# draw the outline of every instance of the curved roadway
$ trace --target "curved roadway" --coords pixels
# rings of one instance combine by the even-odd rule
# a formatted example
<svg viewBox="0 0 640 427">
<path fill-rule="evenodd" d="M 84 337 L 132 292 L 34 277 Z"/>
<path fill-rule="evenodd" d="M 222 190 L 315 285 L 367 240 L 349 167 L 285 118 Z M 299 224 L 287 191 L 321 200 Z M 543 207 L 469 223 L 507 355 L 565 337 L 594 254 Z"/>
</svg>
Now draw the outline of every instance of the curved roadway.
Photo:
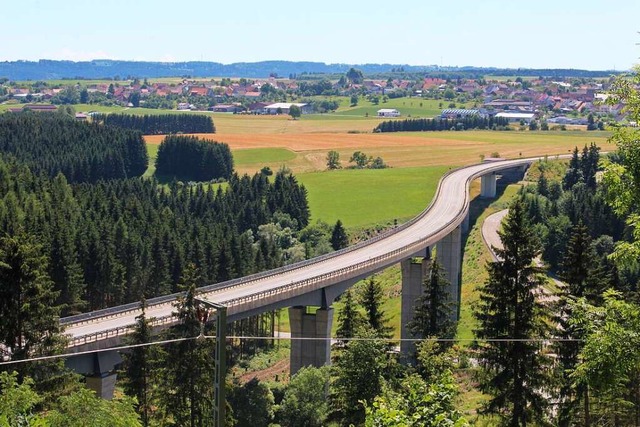
<svg viewBox="0 0 640 427">
<path fill-rule="evenodd" d="M 435 244 L 458 226 L 467 214 L 469 206 L 469 185 L 472 180 L 486 174 L 532 163 L 539 158 L 507 160 L 474 165 L 450 171 L 441 180 L 431 205 L 417 217 L 397 228 L 367 241 L 337 252 L 283 268 L 203 288 L 200 297 L 227 306 L 228 313 L 233 315 L 267 306 L 275 302 L 289 299 L 377 271 L 410 257 L 426 247 Z M 70 347 L 102 340 L 109 336 L 126 333 L 141 311 L 135 304 L 128 305 L 61 319 L 71 340 Z M 176 295 L 148 300 L 147 318 L 155 317 L 157 322 L 172 323 L 173 302 Z"/>
</svg>

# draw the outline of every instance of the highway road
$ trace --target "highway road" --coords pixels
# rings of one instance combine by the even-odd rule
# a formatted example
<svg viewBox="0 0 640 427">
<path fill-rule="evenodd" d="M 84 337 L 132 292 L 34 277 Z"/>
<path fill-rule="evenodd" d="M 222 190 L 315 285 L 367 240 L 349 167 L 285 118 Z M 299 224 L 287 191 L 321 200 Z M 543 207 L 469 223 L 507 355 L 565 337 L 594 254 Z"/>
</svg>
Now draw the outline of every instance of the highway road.
<svg viewBox="0 0 640 427">
<path fill-rule="evenodd" d="M 437 193 L 430 206 L 418 216 L 400 227 L 368 241 L 329 255 L 306 261 L 260 275 L 203 288 L 205 292 L 199 297 L 228 306 L 228 314 L 237 314 L 271 304 L 279 299 L 284 300 L 374 272 L 392 265 L 415 254 L 428 246 L 433 245 L 446 236 L 462 222 L 468 212 L 469 202 L 469 185 L 472 180 L 489 173 L 529 164 L 539 158 L 521 159 L 489 162 L 449 171 L 440 181 Z M 60 320 L 66 328 L 65 333 L 72 338 L 70 347 L 104 338 L 105 331 L 118 334 L 127 332 L 127 327 L 135 323 L 135 317 L 140 314 L 139 308 L 129 305 Z M 172 305 L 174 296 L 159 302 L 155 299 L 149 301 L 146 316 L 172 321 L 171 314 L 174 309 Z"/>
</svg>

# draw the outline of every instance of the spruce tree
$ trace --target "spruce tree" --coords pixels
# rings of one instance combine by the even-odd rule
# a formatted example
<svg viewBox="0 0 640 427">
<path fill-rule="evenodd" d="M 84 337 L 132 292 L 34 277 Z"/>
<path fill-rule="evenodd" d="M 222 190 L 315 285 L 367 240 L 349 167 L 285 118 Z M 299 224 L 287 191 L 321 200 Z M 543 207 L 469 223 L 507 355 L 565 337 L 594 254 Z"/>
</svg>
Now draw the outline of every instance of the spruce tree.
<svg viewBox="0 0 640 427">
<path fill-rule="evenodd" d="M 199 336 L 201 326 L 198 314 L 198 304 L 196 300 L 196 287 L 201 284 L 199 274 L 194 265 L 190 264 L 184 270 L 180 285 L 185 294 L 179 297 L 175 306 L 177 310 L 175 314 L 181 322 L 169 331 L 169 338 L 192 338 L 168 345 L 163 362 L 165 368 L 161 393 L 164 400 L 166 410 L 177 425 L 194 427 L 209 426 L 213 418 L 214 350 L 213 341 L 192 339 Z"/>
<path fill-rule="evenodd" d="M 570 189 L 576 184 L 584 179 L 582 171 L 578 148 L 575 146 L 569 165 L 569 167 L 563 179 L 563 187 L 566 191 Z"/>
<path fill-rule="evenodd" d="M 543 391 L 548 384 L 546 369 L 548 359 L 540 348 L 540 343 L 533 341 L 548 337 L 545 307 L 536 298 L 545 279 L 540 276 L 540 269 L 533 265 L 533 260 L 539 251 L 539 244 L 525 214 L 521 201 L 517 200 L 511 207 L 500 234 L 504 249 L 496 250 L 499 260 L 487 265 L 489 277 L 480 290 L 480 301 L 474 313 L 480 325 L 476 331 L 478 354 L 483 371 L 480 383 L 481 390 L 491 396 L 483 411 L 504 416 L 506 425 L 516 427 L 543 420 L 545 414 L 546 398 Z"/>
<path fill-rule="evenodd" d="M 136 397 L 137 401 L 137 409 L 144 427 L 150 424 L 151 408 L 153 404 L 152 393 L 154 386 L 155 379 L 153 375 L 159 368 L 157 361 L 158 354 L 157 349 L 153 346 L 142 346 L 132 348 L 130 352 L 124 355 L 124 368 L 126 375 L 126 379 L 124 385 L 124 389 L 127 395 Z M 130 336 L 129 344 L 138 345 L 152 343 L 152 334 L 151 319 L 146 318 L 146 302 L 143 298 L 141 302 L 141 307 L 142 313 L 136 317 L 136 323 L 134 332 Z"/>
<path fill-rule="evenodd" d="M 420 338 L 435 337 L 443 339 L 450 339 L 454 338 L 456 330 L 456 323 L 452 317 L 454 310 L 454 304 L 450 297 L 448 290 L 450 284 L 446 279 L 442 266 L 436 258 L 432 261 L 428 277 L 424 280 L 423 287 L 423 294 L 417 301 L 415 307 L 413 320 L 408 325 L 413 335 Z M 451 342 L 441 344 L 440 348 L 445 349 L 451 346 Z"/>
<path fill-rule="evenodd" d="M 345 248 L 349 245 L 349 240 L 346 232 L 341 221 L 342 220 L 337 220 L 337 221 L 332 231 L 331 240 L 331 245 L 335 251 Z"/>
<path fill-rule="evenodd" d="M 380 284 L 376 281 L 374 276 L 371 276 L 366 282 L 363 294 L 361 296 L 361 304 L 365 311 L 365 317 L 368 324 L 376 333 L 380 338 L 391 338 L 393 329 L 386 324 L 388 320 L 385 316 L 385 312 L 382 310 L 383 298 L 383 292 Z"/>
<path fill-rule="evenodd" d="M 58 294 L 53 289 L 53 284 L 47 274 L 47 263 L 42 248 L 33 237 L 25 233 L 21 233 L 17 237 L 0 237 L 0 343 L 4 349 L 10 349 L 10 361 L 42 356 L 48 356 L 59 353 L 64 349 L 64 341 L 58 320 L 60 312 L 59 307 L 54 304 Z M 30 376 L 35 381 L 35 388 L 49 398 L 64 392 L 71 385 L 72 379 L 71 374 L 64 368 L 62 359 L 7 366 L 11 370 L 17 370 L 21 379 Z"/>
<path fill-rule="evenodd" d="M 348 339 L 354 337 L 357 330 L 362 324 L 364 319 L 362 317 L 355 304 L 351 290 L 347 290 L 343 295 L 341 299 L 344 303 L 343 307 L 338 316 L 338 327 L 335 335 L 340 338 L 344 338 L 342 341 L 346 343 Z"/>
<path fill-rule="evenodd" d="M 569 240 L 566 247 L 560 276 L 566 285 L 562 290 L 559 303 L 559 314 L 557 321 L 560 327 L 560 337 L 566 341 L 557 342 L 556 351 L 560 363 L 561 373 L 559 418 L 559 426 L 570 426 L 578 416 L 588 419 L 589 405 L 588 388 L 583 384 L 576 384 L 572 375 L 579 361 L 578 356 L 583 346 L 580 341 L 571 341 L 584 339 L 585 331 L 581 330 L 577 325 L 571 322 L 573 316 L 571 302 L 579 298 L 585 298 L 592 303 L 600 303 L 602 293 L 610 282 L 610 278 L 605 269 L 600 268 L 587 227 L 581 223 L 573 227 Z"/>
</svg>

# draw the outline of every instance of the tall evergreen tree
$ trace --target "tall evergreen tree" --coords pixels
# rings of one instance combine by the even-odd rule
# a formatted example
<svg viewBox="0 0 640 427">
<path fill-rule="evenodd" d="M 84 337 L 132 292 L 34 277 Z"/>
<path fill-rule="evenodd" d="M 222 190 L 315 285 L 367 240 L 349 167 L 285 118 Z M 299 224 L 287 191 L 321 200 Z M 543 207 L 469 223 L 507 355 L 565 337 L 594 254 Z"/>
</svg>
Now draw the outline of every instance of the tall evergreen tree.
<svg viewBox="0 0 640 427">
<path fill-rule="evenodd" d="M 456 330 L 456 323 L 453 319 L 454 307 L 455 307 L 448 291 L 450 284 L 446 279 L 442 266 L 435 257 L 431 264 L 428 277 L 423 281 L 423 294 L 416 302 L 413 319 L 408 325 L 413 335 L 420 338 L 435 337 L 443 339 L 450 339 L 454 338 Z M 446 350 L 452 343 L 444 343 L 439 347 Z"/>
<path fill-rule="evenodd" d="M 387 320 L 385 316 L 385 313 L 382 308 L 383 300 L 383 292 L 380 284 L 376 281 L 374 276 L 372 276 L 365 282 L 365 287 L 361 296 L 361 304 L 365 311 L 365 317 L 368 324 L 376 333 L 380 338 L 391 338 L 393 328 L 392 328 L 387 325 Z"/>
<path fill-rule="evenodd" d="M 124 384 L 124 388 L 127 395 L 136 397 L 137 401 L 137 409 L 143 425 L 148 427 L 150 420 L 152 403 L 153 405 L 152 392 L 154 385 L 154 379 L 153 374 L 158 370 L 157 362 L 158 352 L 154 346 L 141 346 L 132 348 L 130 353 L 125 354 L 124 359 L 124 367 L 126 374 L 126 380 Z M 151 320 L 146 317 L 146 302 L 143 298 L 141 305 L 142 313 L 136 317 L 136 324 L 134 332 L 130 335 L 130 344 L 136 345 L 147 344 L 152 341 L 152 337 Z"/>
<path fill-rule="evenodd" d="M 337 221 L 332 231 L 331 240 L 331 245 L 335 251 L 345 248 L 349 245 L 349 241 L 348 236 L 342 224 L 341 220 L 337 220 Z"/>
<path fill-rule="evenodd" d="M 363 319 L 361 314 L 358 310 L 353 298 L 352 290 L 347 290 L 343 295 L 341 299 L 344 305 L 338 316 L 338 327 L 335 335 L 340 338 L 344 338 L 342 342 L 348 342 L 348 338 L 354 337 L 356 332 L 361 325 L 362 327 Z"/>
<path fill-rule="evenodd" d="M 53 284 L 47 274 L 47 264 L 41 245 L 37 244 L 32 236 L 22 233 L 18 237 L 0 237 L 0 343 L 6 349 L 11 360 L 18 360 L 35 357 L 52 355 L 62 351 L 64 342 L 58 320 L 60 311 L 55 304 L 57 294 L 53 289 Z M 56 394 L 69 385 L 70 377 L 60 360 L 11 365 L 10 369 L 16 369 L 22 379 L 29 375 L 34 379 L 37 390 L 46 394 Z"/>
<path fill-rule="evenodd" d="M 547 337 L 546 313 L 543 304 L 536 299 L 544 282 L 539 269 L 533 265 L 533 260 L 539 251 L 539 245 L 532 228 L 528 222 L 521 202 L 517 200 L 511 207 L 500 234 L 504 249 L 497 250 L 499 261 L 487 264 L 489 278 L 480 290 L 480 302 L 475 312 L 479 325 L 475 333 L 478 340 L 478 353 L 483 369 L 480 385 L 483 392 L 492 395 L 483 411 L 500 415 L 505 419 L 505 424 L 513 427 L 524 426 L 544 418 L 546 402 L 544 391 L 548 384 L 546 369 L 548 359 L 543 353 L 538 342 L 530 341 Z"/>
<path fill-rule="evenodd" d="M 168 413 L 177 425 L 195 427 L 210 426 L 213 415 L 214 350 L 212 341 L 189 339 L 168 346 L 163 362 L 165 368 L 161 393 Z M 181 322 L 170 330 L 170 337 L 177 338 L 194 338 L 199 335 L 201 326 L 198 314 L 198 305 L 196 299 L 196 287 L 201 284 L 199 274 L 194 265 L 188 265 L 184 270 L 180 286 L 184 293 L 178 300 L 175 306 L 177 310 L 176 314 Z M 189 361 L 187 366 L 184 361 Z"/>
<path fill-rule="evenodd" d="M 574 185 L 583 180 L 582 169 L 580 164 L 579 151 L 577 147 L 575 147 L 569 165 L 569 167 L 563 179 L 563 188 L 566 190 L 571 189 Z"/>
<path fill-rule="evenodd" d="M 580 417 L 586 424 L 589 418 L 589 402 L 588 389 L 585 384 L 580 383 L 576 384 L 573 375 L 579 360 L 578 356 L 583 346 L 580 341 L 572 341 L 584 339 L 585 332 L 572 322 L 572 302 L 579 298 L 585 298 L 590 302 L 600 302 L 602 291 L 610 284 L 610 279 L 597 261 L 596 255 L 591 243 L 591 239 L 587 227 L 581 222 L 573 228 L 565 250 L 561 273 L 562 280 L 566 283 L 566 287 L 562 290 L 559 303 L 560 307 L 559 314 L 557 321 L 560 327 L 560 337 L 566 341 L 559 341 L 556 346 L 561 371 L 560 404 L 558 417 L 560 426 L 570 426 Z"/>
</svg>

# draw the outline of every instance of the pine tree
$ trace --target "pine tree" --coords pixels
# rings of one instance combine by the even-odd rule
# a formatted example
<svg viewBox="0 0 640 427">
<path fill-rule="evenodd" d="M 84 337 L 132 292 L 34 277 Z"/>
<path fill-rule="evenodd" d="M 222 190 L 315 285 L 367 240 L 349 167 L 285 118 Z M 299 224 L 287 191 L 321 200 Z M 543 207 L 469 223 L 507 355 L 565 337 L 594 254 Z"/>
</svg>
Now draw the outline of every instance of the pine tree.
<svg viewBox="0 0 640 427">
<path fill-rule="evenodd" d="M 15 237 L 0 237 L 0 344 L 11 350 L 10 355 L 11 360 L 19 360 L 27 358 L 52 355 L 63 351 L 64 342 L 58 320 L 60 312 L 59 307 L 54 304 L 58 294 L 53 290 L 53 283 L 47 275 L 47 264 L 41 245 L 37 244 L 32 236 L 23 233 Z M 57 360 L 14 365 L 8 369 L 17 370 L 21 378 L 28 376 L 33 377 L 37 390 L 48 395 L 56 395 L 70 385 L 71 377 L 61 360 Z"/>
<path fill-rule="evenodd" d="M 158 352 L 154 346 L 141 346 L 139 347 L 134 347 L 131 352 L 124 355 L 124 367 L 126 374 L 126 381 L 124 384 L 124 389 L 127 395 L 136 397 L 137 401 L 137 409 L 144 427 L 150 424 L 151 408 L 153 400 L 151 396 L 155 380 L 152 375 L 158 370 L 157 362 Z M 141 307 L 142 313 L 136 317 L 136 324 L 134 332 L 131 334 L 129 343 L 134 345 L 141 344 L 147 344 L 152 342 L 152 333 L 151 320 L 146 317 L 146 302 L 143 298 L 141 302 Z"/>
<path fill-rule="evenodd" d="M 443 339 L 450 339 L 454 338 L 456 330 L 456 322 L 451 318 L 454 311 L 454 304 L 451 300 L 450 295 L 448 291 L 449 283 L 446 279 L 441 265 L 435 257 L 431 264 L 429 275 L 425 280 L 423 284 L 423 294 L 416 302 L 413 320 L 408 325 L 413 335 L 420 338 L 435 337 Z M 443 350 L 451 346 L 450 342 L 440 346 Z"/>
<path fill-rule="evenodd" d="M 384 338 L 390 338 L 392 335 L 393 328 L 388 326 L 384 311 L 382 310 L 383 298 L 383 292 L 380 284 L 375 279 L 372 275 L 366 282 L 363 294 L 361 296 L 361 304 L 364 308 L 366 321 L 379 337 Z"/>
<path fill-rule="evenodd" d="M 584 338 L 584 332 L 569 321 L 573 316 L 571 305 L 571 301 L 584 297 L 591 303 L 600 303 L 602 293 L 611 281 L 604 269 L 600 268 L 587 227 L 581 223 L 573 227 L 565 252 L 560 276 L 566 285 L 561 294 L 559 304 L 559 314 L 557 321 L 560 326 L 560 338 L 567 340 L 580 340 Z M 576 417 L 580 416 L 588 418 L 589 404 L 588 390 L 584 384 L 575 384 L 572 374 L 579 362 L 578 356 L 583 346 L 579 341 L 561 341 L 556 345 L 561 371 L 559 422 L 561 426 L 569 426 Z"/>
<path fill-rule="evenodd" d="M 358 310 L 353 299 L 352 291 L 348 290 L 343 295 L 341 299 L 344 303 L 343 307 L 338 316 L 338 327 L 335 335 L 340 338 L 344 338 L 343 342 L 348 342 L 348 338 L 354 337 L 357 330 L 362 324 L 364 319 L 363 319 L 361 314 Z"/>
<path fill-rule="evenodd" d="M 198 427 L 210 425 L 213 416 L 214 350 L 213 341 L 189 339 L 168 346 L 163 361 L 165 368 L 161 393 L 168 413 L 172 416 L 176 425 Z M 180 323 L 171 328 L 169 336 L 173 338 L 196 338 L 200 333 L 200 323 L 196 298 L 196 287 L 201 283 L 197 269 L 191 264 L 185 268 L 180 285 L 184 292 L 175 305 Z"/>
<path fill-rule="evenodd" d="M 540 176 L 537 183 L 537 193 L 545 197 L 549 197 L 549 184 L 547 179 L 544 174 L 544 172 L 541 172 Z"/>
<path fill-rule="evenodd" d="M 332 232 L 331 239 L 331 245 L 335 251 L 345 248 L 349 245 L 349 240 L 346 232 L 341 221 L 342 220 L 337 220 Z"/>
<path fill-rule="evenodd" d="M 563 188 L 567 190 L 571 189 L 574 185 L 583 180 L 584 180 L 582 172 L 581 164 L 579 156 L 579 152 L 577 147 L 575 147 L 569 165 L 569 167 L 563 179 Z"/>
<path fill-rule="evenodd" d="M 530 341 L 547 337 L 546 313 L 543 304 L 535 299 L 545 279 L 539 275 L 540 270 L 531 263 L 539 251 L 539 245 L 532 228 L 527 221 L 522 204 L 518 199 L 511 207 L 500 234 L 505 249 L 496 250 L 500 260 L 488 264 L 489 279 L 480 289 L 480 302 L 475 312 L 479 325 L 475 333 L 478 340 L 478 353 L 484 373 L 480 382 L 481 390 L 492 396 L 483 411 L 505 417 L 505 424 L 513 427 L 520 426 L 543 419 L 546 402 L 543 392 L 547 384 L 546 366 L 549 360 L 542 352 L 537 342 Z M 497 339 L 506 341 L 493 341 Z"/>
</svg>

